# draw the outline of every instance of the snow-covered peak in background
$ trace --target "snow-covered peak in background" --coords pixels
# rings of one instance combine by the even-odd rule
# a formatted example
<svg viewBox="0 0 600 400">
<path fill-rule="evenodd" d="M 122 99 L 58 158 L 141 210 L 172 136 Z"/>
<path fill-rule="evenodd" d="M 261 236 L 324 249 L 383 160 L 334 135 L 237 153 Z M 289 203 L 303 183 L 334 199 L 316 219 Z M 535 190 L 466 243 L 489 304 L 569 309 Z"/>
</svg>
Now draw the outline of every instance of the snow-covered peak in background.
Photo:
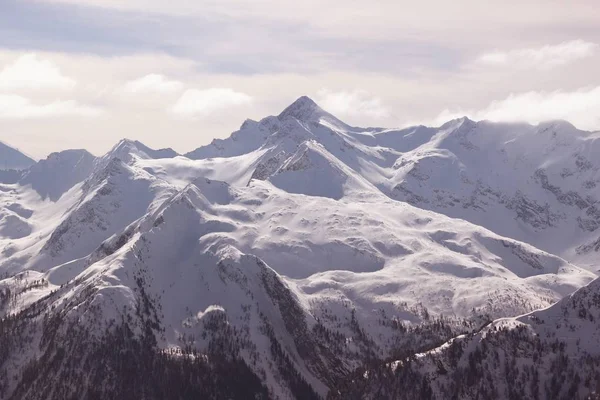
<svg viewBox="0 0 600 400">
<path fill-rule="evenodd" d="M 96 158 L 91 154 L 85 150 L 66 150 L 64 151 L 50 154 L 47 158 L 38 162 L 25 171 L 20 183 L 22 185 L 29 185 L 44 199 L 48 198 L 53 201 L 59 200 L 60 196 L 76 184 L 86 179 L 92 171 Z"/>
<path fill-rule="evenodd" d="M 257 122 L 249 119 L 242 124 L 239 130 L 233 133 L 228 139 L 214 139 L 210 144 L 196 149 L 184 155 L 192 159 L 202 159 L 218 157 L 232 157 L 246 154 L 276 144 L 291 137 L 296 141 L 296 145 L 312 137 L 312 129 L 325 126 L 345 129 L 350 128 L 345 124 L 319 107 L 313 100 L 306 96 L 302 96 L 276 116 L 268 116 Z"/>
<path fill-rule="evenodd" d="M 456 129 L 460 127 L 467 127 L 475 124 L 477 123 L 466 116 L 461 117 L 453 119 L 446 122 L 439 127 L 442 129 Z"/>
<path fill-rule="evenodd" d="M 155 150 L 150 148 L 139 141 L 135 140 L 133 143 L 135 147 L 144 153 L 150 158 L 158 159 L 165 158 L 171 158 L 175 157 L 179 155 L 177 152 L 170 148 L 166 148 L 160 149 Z"/>
<path fill-rule="evenodd" d="M 7 144 L 0 142 L 0 170 L 10 170 L 8 169 L 21 170 L 26 169 L 35 163 L 35 160 L 34 160 L 16 149 L 7 145 Z"/>
<path fill-rule="evenodd" d="M 130 161 L 132 156 L 143 158 L 150 158 L 154 159 L 165 158 L 172 158 L 178 156 L 176 152 L 170 148 L 155 150 L 150 148 L 137 140 L 121 139 L 103 158 L 107 159 L 114 158 L 119 158 L 126 162 Z"/>
<path fill-rule="evenodd" d="M 419 126 L 400 129 L 350 127 L 303 96 L 278 115 L 247 121 L 227 139 L 218 139 L 181 157 L 171 149 L 154 150 L 137 141 L 124 139 L 99 158 L 79 149 L 52 154 L 0 186 L 0 315 L 14 315 L 31 332 L 41 329 L 45 335 L 31 335 L 30 353 L 11 352 L 11 365 L 0 364 L 0 386 L 16 397 L 29 397 L 38 388 L 52 386 L 68 399 L 82 383 L 100 380 L 98 397 L 110 397 L 111 382 L 121 382 L 116 358 L 131 361 L 139 377 L 170 375 L 144 369 L 177 364 L 183 359 L 207 362 L 212 368 L 233 360 L 262 385 L 272 398 L 315 398 L 342 391 L 355 368 L 380 360 L 420 357 L 428 382 L 457 367 L 445 358 L 453 343 L 469 343 L 474 350 L 493 330 L 543 333 L 538 319 L 554 320 L 567 303 L 580 318 L 597 318 L 595 282 L 569 298 L 563 298 L 596 279 L 600 241 L 600 135 L 578 130 L 568 123 L 504 124 L 460 118 L 438 127 Z M 98 357 L 104 366 L 79 375 L 69 365 L 82 357 Z M 21 372 L 38 362 L 52 365 L 47 375 L 33 378 Z M 26 335 L 0 337 L 0 348 L 23 348 Z M 560 325 L 592 329 L 568 312 Z M 148 367 L 148 360 L 165 354 L 178 355 Z M 55 343 L 72 350 L 60 360 Z M 102 358 L 120 344 L 126 343 L 116 357 Z M 546 324 L 549 337 L 559 328 Z M 502 318 L 481 330 L 483 322 Z M 144 356 L 127 351 L 137 348 Z"/>
<path fill-rule="evenodd" d="M 301 96 L 278 115 L 279 120 L 283 121 L 289 118 L 293 118 L 303 122 L 319 122 L 323 118 L 327 118 L 334 121 L 340 121 L 325 111 L 310 98 L 306 96 Z"/>
<path fill-rule="evenodd" d="M 254 168 L 251 178 L 266 179 L 273 174 L 306 142 L 316 142 L 335 158 L 386 196 L 447 215 L 465 219 L 503 235 L 527 242 L 596 270 L 593 260 L 597 251 L 590 252 L 599 237 L 595 232 L 600 225 L 600 216 L 596 204 L 600 198 L 598 173 L 600 166 L 595 160 L 600 159 L 599 134 L 579 130 L 566 121 L 552 121 L 538 124 L 477 122 L 464 117 L 450 121 L 437 128 L 419 126 L 398 130 L 350 127 L 329 114 L 308 97 L 302 96 L 276 117 L 267 117 L 258 122 L 248 120 L 227 139 L 219 140 L 186 155 L 190 158 L 200 160 L 210 158 L 234 161 L 234 157 L 244 157 L 244 164 Z M 568 240 L 563 239 L 561 232 L 570 232 Z M 291 179 L 287 187 L 295 185 Z M 249 176 L 238 172 L 236 176 Z"/>
</svg>

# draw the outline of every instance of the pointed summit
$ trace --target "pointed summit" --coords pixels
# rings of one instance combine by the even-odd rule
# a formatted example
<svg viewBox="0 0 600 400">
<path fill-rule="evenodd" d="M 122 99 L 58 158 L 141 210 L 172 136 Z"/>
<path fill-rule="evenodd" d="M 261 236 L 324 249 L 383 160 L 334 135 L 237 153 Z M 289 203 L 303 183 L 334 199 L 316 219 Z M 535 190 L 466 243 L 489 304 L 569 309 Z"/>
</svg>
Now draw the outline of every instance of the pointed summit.
<svg viewBox="0 0 600 400">
<path fill-rule="evenodd" d="M 130 161 L 132 155 L 135 155 L 143 159 L 149 159 L 172 158 L 179 154 L 170 148 L 160 149 L 156 150 L 151 148 L 136 140 L 125 139 L 119 141 L 104 157 L 110 159 L 116 157 L 121 159 L 126 162 Z"/>
<path fill-rule="evenodd" d="M 282 120 L 288 117 L 292 117 L 302 121 L 307 121 L 313 119 L 317 119 L 323 115 L 326 114 L 324 110 L 319 107 L 313 100 L 306 96 L 301 96 L 289 106 L 279 114 L 278 118 Z"/>
<path fill-rule="evenodd" d="M 19 183 L 23 185 L 30 185 L 40 196 L 43 199 L 49 198 L 53 202 L 57 201 L 61 196 L 76 184 L 85 180 L 92 171 L 96 157 L 87 151 L 82 149 L 72 149 L 50 154 L 46 159 L 40 161 L 29 168 L 24 174 Z"/>
<path fill-rule="evenodd" d="M 5 144 L 0 141 L 0 170 L 11 169 L 22 170 L 26 169 L 35 164 L 35 160 L 34 160 L 18 150 Z"/>
<path fill-rule="evenodd" d="M 466 126 L 470 126 L 477 123 L 466 116 L 462 116 L 464 117 L 457 118 L 447 121 L 447 122 L 440 126 L 440 128 L 445 129 L 452 127 L 456 128 Z"/>
</svg>

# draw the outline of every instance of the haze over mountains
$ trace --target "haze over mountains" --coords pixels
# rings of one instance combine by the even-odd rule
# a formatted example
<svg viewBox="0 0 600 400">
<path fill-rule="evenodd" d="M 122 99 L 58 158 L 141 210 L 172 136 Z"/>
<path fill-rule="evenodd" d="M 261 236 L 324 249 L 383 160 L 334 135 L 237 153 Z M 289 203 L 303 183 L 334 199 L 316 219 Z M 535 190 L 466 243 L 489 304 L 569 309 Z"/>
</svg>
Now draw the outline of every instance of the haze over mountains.
<svg viewBox="0 0 600 400">
<path fill-rule="evenodd" d="M 0 169 L 4 170 L 8 170 L 12 169 L 17 170 L 22 170 L 27 168 L 33 165 L 35 161 L 26 155 L 19 151 L 5 144 L 0 142 L 0 158 L 1 162 Z"/>
<path fill-rule="evenodd" d="M 596 389 L 599 351 L 597 306 L 600 239 L 600 134 L 581 131 L 563 120 L 535 125 L 476 122 L 463 117 L 435 128 L 420 126 L 398 130 L 350 127 L 306 97 L 301 97 L 278 115 L 257 121 L 247 120 L 231 136 L 181 155 L 170 149 L 153 150 L 137 141 L 123 139 L 108 153 L 98 158 L 83 150 L 65 150 L 29 166 L 0 184 L 0 310 L 4 335 L 0 341 L 0 398 L 107 398 L 126 394 L 132 398 L 163 398 L 165 394 L 211 398 L 348 398 L 352 394 L 375 398 L 413 398 L 454 394 L 461 398 L 505 398 L 513 392 L 506 377 L 535 367 L 548 376 L 558 373 L 551 362 L 556 356 L 589 360 L 585 366 L 569 364 L 569 377 L 579 376 L 578 385 L 554 388 L 551 378 L 524 377 L 518 381 L 529 388 L 513 398 L 585 397 Z M 491 376 L 494 347 L 510 352 L 527 342 L 526 360 L 536 352 L 536 360 Z M 455 378 L 474 375 L 462 367 L 477 346 L 488 346 L 478 357 L 477 380 Z M 235 369 L 242 385 L 232 385 L 224 371 Z M 404 385 L 416 376 L 422 384 L 418 388 Z"/>
</svg>

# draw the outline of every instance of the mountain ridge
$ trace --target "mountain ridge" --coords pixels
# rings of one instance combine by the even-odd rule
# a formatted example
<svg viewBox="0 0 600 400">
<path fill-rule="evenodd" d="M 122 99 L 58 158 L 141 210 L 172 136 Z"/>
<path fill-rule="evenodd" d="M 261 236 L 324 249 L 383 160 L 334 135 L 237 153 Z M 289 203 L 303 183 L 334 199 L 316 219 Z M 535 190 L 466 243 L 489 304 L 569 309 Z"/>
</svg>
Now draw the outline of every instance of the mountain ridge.
<svg viewBox="0 0 600 400">
<path fill-rule="evenodd" d="M 17 149 L 3 142 L 0 142 L 0 169 L 5 170 L 22 170 L 27 168 L 34 164 L 35 160 L 25 154 Z"/>
<path fill-rule="evenodd" d="M 154 150 L 138 141 L 123 139 L 100 158 L 78 149 L 56 153 L 28 168 L 17 182 L 0 184 L 0 326 L 6 334 L 0 338 L 0 398 L 42 398 L 50 387 L 50 397 L 122 397 L 126 390 L 131 396 L 158 399 L 187 387 L 203 398 L 242 398 L 250 392 L 258 398 L 287 399 L 352 398 L 352 392 L 368 398 L 394 398 L 393 393 L 405 393 L 408 399 L 453 390 L 488 390 L 487 379 L 499 388 L 502 376 L 488 378 L 484 369 L 460 369 L 475 356 L 493 366 L 493 356 L 476 347 L 518 349 L 517 336 L 530 355 L 553 361 L 553 346 L 565 346 L 559 357 L 594 356 L 592 341 L 588 350 L 530 337 L 528 326 L 543 326 L 548 337 L 563 332 L 564 325 L 536 322 L 553 319 L 566 303 L 588 332 L 596 326 L 597 276 L 588 264 L 596 261 L 596 180 L 600 178 L 595 137 L 566 124 L 498 124 L 461 118 L 437 127 L 412 127 L 399 130 L 350 127 L 322 109 L 308 97 L 301 97 L 278 115 L 244 122 L 236 133 L 182 156 L 170 149 Z M 248 393 L 232 389 L 227 370 L 236 370 Z M 569 372 L 589 375 L 590 369 L 569 364 Z M 569 259 L 578 246 L 587 246 L 584 254 Z M 592 390 L 581 384 L 575 394 L 586 395 Z"/>
</svg>

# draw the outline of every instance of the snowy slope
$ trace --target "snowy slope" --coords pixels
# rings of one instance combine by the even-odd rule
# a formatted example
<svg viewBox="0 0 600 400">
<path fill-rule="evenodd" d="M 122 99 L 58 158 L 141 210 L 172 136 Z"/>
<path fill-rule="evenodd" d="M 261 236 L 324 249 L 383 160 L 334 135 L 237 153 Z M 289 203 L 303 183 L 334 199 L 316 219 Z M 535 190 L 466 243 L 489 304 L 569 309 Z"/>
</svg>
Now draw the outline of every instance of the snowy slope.
<svg viewBox="0 0 600 400">
<path fill-rule="evenodd" d="M 28 268 L 43 270 L 87 255 L 103 241 L 146 213 L 154 201 L 160 202 L 175 191 L 169 185 L 138 168 L 132 169 L 123 159 L 131 162 L 141 155 L 147 156 L 132 145 L 129 151 L 122 149 L 132 142 L 122 141 L 103 157 L 96 158 L 83 150 L 71 150 L 53 154 L 28 169 L 16 185 L 7 185 L 2 199 L 5 206 L 4 229 L 7 233 L 6 240 L 0 239 L 4 256 L 0 263 L 6 272 L 11 273 Z"/>
<path fill-rule="evenodd" d="M 497 124 L 484 121 L 478 122 L 463 119 L 452 122 L 441 128 L 431 140 L 403 154 L 395 164 L 393 177 L 384 185 L 391 197 L 454 217 L 463 218 L 493 230 L 500 234 L 528 242 L 538 247 L 554 253 L 595 271 L 595 251 L 588 246 L 597 239 L 599 222 L 596 204 L 600 195 L 596 186 L 599 167 L 598 162 L 598 135 L 580 131 L 564 121 L 537 125 Z"/>
<path fill-rule="evenodd" d="M 378 323 L 383 316 L 419 321 L 419 315 L 406 309 L 415 306 L 427 307 L 433 314 L 475 314 L 508 315 L 547 305 L 591 279 L 592 275 L 553 256 L 464 222 L 428 213 L 380 195 L 376 202 L 348 203 L 325 198 L 290 194 L 259 180 L 246 187 L 232 188 L 229 184 L 200 178 L 155 206 L 94 249 L 87 244 L 100 242 L 112 228 L 96 230 L 96 214 L 80 218 L 82 207 L 75 208 L 48 239 L 32 268 L 32 282 L 45 282 L 36 295 L 42 297 L 61 287 L 52 304 L 68 304 L 74 297 L 89 293 L 88 305 L 64 312 L 86 315 L 88 308 L 100 310 L 94 328 L 101 332 L 109 321 L 127 312 L 135 313 L 141 294 L 157 302 L 155 320 L 159 327 L 158 346 L 168 349 L 191 346 L 205 352 L 215 338 L 205 332 L 212 318 L 225 318 L 242 343 L 241 354 L 274 393 L 290 398 L 289 388 L 278 376 L 282 373 L 267 350 L 275 339 L 293 361 L 293 367 L 318 393 L 325 394 L 332 375 L 324 373 L 340 363 L 350 363 L 339 374 L 355 365 L 356 350 L 348 349 L 348 361 L 330 354 L 331 349 L 307 343 L 316 324 L 339 334 L 351 335 L 350 321 L 356 319 L 379 351 L 386 352 L 394 341 L 395 331 Z M 96 193 L 111 185 L 110 178 L 127 179 L 129 188 L 138 177 L 127 175 L 130 167 L 120 162 L 112 164 Z M 85 202 L 95 214 L 101 211 L 104 198 L 95 194 Z M 15 312 L 32 303 L 32 298 L 19 298 L 7 312 Z M 345 322 L 319 321 L 332 313 Z M 49 257 L 60 265 L 46 269 Z M 65 252 L 72 254 L 72 261 L 65 262 Z M 113 196 L 114 187 L 104 196 Z M 318 223 L 322 232 L 313 229 Z M 299 325 L 306 331 L 297 333 Z"/>
<path fill-rule="evenodd" d="M 30 185 L 32 189 L 38 193 L 42 199 L 48 198 L 53 201 L 57 200 L 67 191 L 76 184 L 86 179 L 91 173 L 96 158 L 88 152 L 84 150 L 67 150 L 57 153 L 52 153 L 44 160 L 40 161 L 26 170 L 19 182 L 22 186 Z"/>
<path fill-rule="evenodd" d="M 27 168 L 34 164 L 35 164 L 35 160 L 32 159 L 18 150 L 0 142 L 0 170 L 7 170 L 11 169 L 18 170 L 22 170 Z"/>
<path fill-rule="evenodd" d="M 31 335 L 6 336 L 0 348 L 17 348 L 29 339 L 31 352 L 8 351 L 0 361 L 0 392 L 35 398 L 47 384 L 66 398 L 84 382 L 100 380 L 98 397 L 108 397 L 117 373 L 68 367 L 75 360 L 61 357 L 56 345 L 77 349 L 92 361 L 92 349 L 110 349 L 114 341 L 142 347 L 128 359 L 160 370 L 174 360 L 203 360 L 211 367 L 218 359 L 238 366 L 265 386 L 271 398 L 314 398 L 323 397 L 367 360 L 388 359 L 403 349 L 430 349 L 460 333 L 475 331 L 489 318 L 514 317 L 550 306 L 594 279 L 597 232 L 595 226 L 595 136 L 563 123 L 532 125 L 504 125 L 458 119 L 436 128 L 418 127 L 396 130 L 352 128 L 325 111 L 307 97 L 300 98 L 277 116 L 246 122 L 230 137 L 181 156 L 169 149 L 154 150 L 137 141 L 124 139 L 106 154 L 97 158 L 80 149 L 56 153 L 25 171 L 18 182 L 0 184 L 0 312 L 7 318 L 12 314 Z M 170 354 L 158 364 L 143 361 L 154 354 Z M 123 366 L 103 357 L 109 372 Z M 23 373 L 33 365 L 45 370 L 39 375 Z M 515 318 L 503 320 L 511 326 L 528 322 Z"/>
<path fill-rule="evenodd" d="M 298 193 L 313 196 L 327 197 L 338 200 L 347 195 L 359 195 L 372 192 L 375 188 L 370 183 L 338 160 L 313 139 L 299 145 L 295 153 L 288 158 L 273 174 L 269 179 L 271 183 L 289 193 Z"/>
<path fill-rule="evenodd" d="M 453 217 L 467 220 L 502 235 L 526 242 L 567 259 L 595 272 L 599 238 L 598 185 L 598 134 L 581 131 L 563 120 L 536 125 L 475 122 L 463 117 L 435 128 L 419 126 L 398 130 L 350 127 L 321 109 L 310 99 L 302 97 L 276 117 L 268 117 L 258 122 L 248 121 L 228 139 L 216 141 L 186 155 L 208 169 L 231 161 L 232 168 L 244 159 L 243 171 L 253 170 L 252 178 L 267 179 L 278 171 L 286 161 L 296 153 L 298 146 L 308 141 L 315 142 L 352 171 L 351 175 L 363 178 L 389 197 Z M 249 176 L 240 171 L 230 176 L 213 173 L 211 177 L 239 185 Z"/>
<path fill-rule="evenodd" d="M 596 280 L 550 307 L 515 318 L 505 318 L 494 321 L 478 332 L 454 338 L 440 346 L 411 358 L 383 364 L 377 369 L 369 370 L 340 393 L 330 398 L 396 399 L 457 397 L 467 399 L 486 398 L 505 398 L 528 399 L 535 398 L 558 399 L 573 399 L 596 398 L 600 384 L 600 279 Z"/>
</svg>

